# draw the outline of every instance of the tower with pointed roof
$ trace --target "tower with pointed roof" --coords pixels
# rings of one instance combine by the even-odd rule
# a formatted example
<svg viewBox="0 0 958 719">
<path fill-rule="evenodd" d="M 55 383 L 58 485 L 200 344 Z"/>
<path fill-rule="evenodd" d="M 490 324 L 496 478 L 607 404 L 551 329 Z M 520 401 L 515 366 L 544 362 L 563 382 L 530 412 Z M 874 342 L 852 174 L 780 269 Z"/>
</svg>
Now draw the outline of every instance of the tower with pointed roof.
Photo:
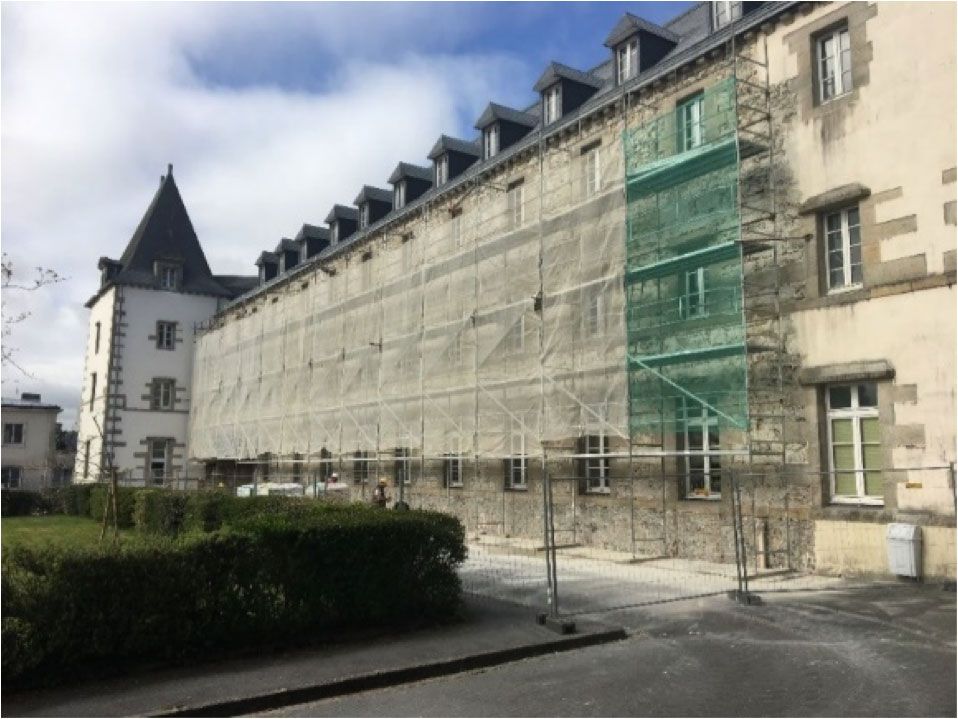
<svg viewBox="0 0 958 719">
<path fill-rule="evenodd" d="M 255 285 L 256 277 L 213 276 L 169 166 L 145 213 L 119 259 L 99 258 L 100 286 L 85 306 L 91 310 L 79 423 L 77 462 L 74 475 L 77 482 L 92 481 L 107 477 L 114 468 L 122 479 L 137 484 L 166 484 L 187 478 L 187 440 L 195 327 L 215 313 L 219 305 Z"/>
</svg>

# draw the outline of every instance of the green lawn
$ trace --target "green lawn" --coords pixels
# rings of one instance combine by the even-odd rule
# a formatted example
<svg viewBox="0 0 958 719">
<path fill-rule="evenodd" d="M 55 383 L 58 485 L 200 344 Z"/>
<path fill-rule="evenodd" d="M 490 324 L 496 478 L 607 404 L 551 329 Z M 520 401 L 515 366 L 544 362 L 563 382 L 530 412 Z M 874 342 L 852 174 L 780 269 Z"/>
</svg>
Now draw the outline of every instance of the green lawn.
<svg viewBox="0 0 958 719">
<path fill-rule="evenodd" d="M 47 516 L 9 517 L 0 520 L 0 536 L 4 550 L 18 545 L 48 543 L 57 543 L 67 545 L 96 545 L 99 541 L 101 524 L 87 517 L 60 515 Z M 131 536 L 130 530 L 120 529 L 120 538 Z M 112 528 L 107 529 L 106 542 L 112 538 Z"/>
</svg>

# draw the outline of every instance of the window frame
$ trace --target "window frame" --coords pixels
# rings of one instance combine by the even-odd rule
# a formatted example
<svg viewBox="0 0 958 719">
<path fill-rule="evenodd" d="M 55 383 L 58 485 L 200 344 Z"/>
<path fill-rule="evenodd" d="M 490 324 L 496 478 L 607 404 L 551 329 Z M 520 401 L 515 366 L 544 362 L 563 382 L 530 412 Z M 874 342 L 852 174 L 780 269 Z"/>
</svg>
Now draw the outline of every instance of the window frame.
<svg viewBox="0 0 958 719">
<path fill-rule="evenodd" d="M 508 198 L 508 205 L 509 215 L 512 225 L 512 229 L 516 229 L 522 227 L 525 222 L 524 201 L 524 182 L 518 182 L 507 188 Z"/>
<path fill-rule="evenodd" d="M 728 25 L 738 19 L 742 16 L 742 2 L 739 0 L 713 0 L 712 9 L 713 28 L 717 30 Z"/>
<path fill-rule="evenodd" d="M 436 158 L 435 163 L 435 182 L 437 187 L 442 185 L 449 181 L 449 158 L 448 153 L 445 153 Z"/>
<path fill-rule="evenodd" d="M 179 291 L 182 279 L 181 274 L 182 269 L 180 264 L 174 262 L 156 261 L 155 275 L 158 283 L 159 289 L 169 291 Z"/>
<path fill-rule="evenodd" d="M 834 504 L 844 504 L 885 506 L 884 490 L 881 495 L 866 495 L 865 474 L 869 469 L 864 466 L 864 445 L 869 444 L 882 448 L 881 439 L 876 443 L 864 443 L 861 423 L 862 419 L 874 419 L 878 421 L 879 433 L 881 428 L 878 400 L 878 382 L 864 382 L 832 384 L 824 386 L 824 393 L 829 489 L 829 503 Z M 855 474 L 856 486 L 856 495 L 840 495 L 836 493 L 836 474 L 848 472 L 836 469 L 834 456 L 835 444 L 833 428 L 833 420 L 851 420 L 853 456 L 855 467 L 851 471 Z M 850 406 L 846 408 L 831 408 L 831 389 L 850 388 Z M 869 385 L 874 387 L 876 401 L 874 406 L 861 406 L 860 401 L 860 386 Z M 877 471 L 882 477 L 884 467 L 880 467 Z"/>
<path fill-rule="evenodd" d="M 557 82 L 546 89 L 542 94 L 543 116 L 543 124 L 548 125 L 556 122 L 562 117 L 562 90 L 561 83 Z"/>
<path fill-rule="evenodd" d="M 638 38 L 634 36 L 629 39 L 619 44 L 616 48 L 616 74 L 617 84 L 622 85 L 638 75 Z"/>
<path fill-rule="evenodd" d="M 147 475 L 144 479 L 150 484 L 164 484 L 166 480 L 170 475 L 170 466 L 172 463 L 172 442 L 171 438 L 152 437 L 147 439 L 147 448 L 146 467 Z M 155 471 L 156 465 L 162 466 L 162 471 L 158 479 Z M 161 460 L 157 458 L 157 448 L 161 448 L 163 455 Z"/>
<path fill-rule="evenodd" d="M 407 486 L 411 484 L 411 478 L 412 456 L 410 446 L 394 447 L 394 481 L 397 488 L 401 483 Z"/>
<path fill-rule="evenodd" d="M 101 337 L 101 321 L 97 321 L 95 324 L 94 354 L 98 354 L 99 353 Z"/>
<path fill-rule="evenodd" d="M 157 320 L 156 327 L 156 349 L 167 351 L 175 351 L 176 343 L 176 333 L 177 321 Z M 169 342 L 166 342 L 165 330 L 168 330 L 169 334 L 168 338 Z"/>
<path fill-rule="evenodd" d="M 596 494 L 606 494 L 610 492 L 611 459 L 607 456 L 609 452 L 609 438 L 606 429 L 601 426 L 597 429 L 589 430 L 588 434 L 584 435 L 584 448 L 586 456 L 584 462 L 586 489 L 587 493 Z M 597 451 L 593 452 L 594 447 Z"/>
<path fill-rule="evenodd" d="M 497 155 L 500 149 L 500 130 L 498 122 L 494 122 L 483 129 L 483 157 L 487 160 Z"/>
<path fill-rule="evenodd" d="M 359 219 L 360 229 L 366 229 L 369 225 L 370 207 L 368 202 L 363 202 L 359 209 Z"/>
<path fill-rule="evenodd" d="M 394 186 L 394 209 L 398 210 L 404 208 L 406 204 L 406 180 L 403 178 L 398 181 Z"/>
<path fill-rule="evenodd" d="M 24 446 L 25 442 L 25 424 L 21 422 L 5 422 L 3 425 L 3 446 Z M 11 435 L 15 434 L 15 428 L 19 427 L 19 441 L 16 441 L 12 435 L 8 441 L 8 427 L 11 431 Z"/>
<path fill-rule="evenodd" d="M 686 320 L 703 318 L 708 316 L 708 297 L 707 282 L 708 274 L 705 265 L 691 270 L 685 270 L 681 276 L 683 285 L 682 292 L 679 298 L 679 314 L 681 319 Z M 691 287 L 690 280 L 694 276 L 697 287 Z M 691 302 L 694 296 L 695 302 Z"/>
<path fill-rule="evenodd" d="M 464 486 L 463 477 L 463 460 L 460 443 L 458 438 L 451 438 L 447 443 L 448 450 L 443 457 L 443 483 L 446 488 L 460 488 Z"/>
<path fill-rule="evenodd" d="M 525 434 L 520 424 L 517 429 L 515 420 L 509 434 L 510 446 L 510 454 L 506 461 L 508 474 L 507 479 L 507 489 L 515 491 L 523 491 L 528 490 L 528 457 L 526 450 Z"/>
<path fill-rule="evenodd" d="M 173 378 L 155 377 L 152 381 L 150 401 L 150 409 L 154 411 L 170 411 L 175 409 L 176 380 Z M 168 403 L 164 401 L 164 389 L 168 388 Z"/>
<path fill-rule="evenodd" d="M 704 92 L 699 92 L 676 103 L 676 121 L 677 149 L 679 153 L 687 152 L 705 145 Z M 689 117 L 690 111 L 696 111 L 691 114 L 697 113 L 697 117 Z"/>
<path fill-rule="evenodd" d="M 366 450 L 356 449 L 353 454 L 353 482 L 356 484 L 368 484 L 371 471 L 371 467 L 372 461 L 370 457 L 370 453 Z"/>
<path fill-rule="evenodd" d="M 91 388 L 88 408 L 91 412 L 94 408 L 96 398 L 97 382 L 97 373 L 92 371 L 91 376 Z"/>
<path fill-rule="evenodd" d="M 588 339 L 602 336 L 606 331 L 606 321 L 605 294 L 601 284 L 596 284 L 586 288 L 587 295 L 585 304 L 584 323 L 584 336 Z"/>
<path fill-rule="evenodd" d="M 86 439 L 84 443 L 83 472 L 83 478 L 89 478 L 90 453 L 92 440 Z"/>
<path fill-rule="evenodd" d="M 863 274 L 861 224 L 861 212 L 858 204 L 821 213 L 821 224 L 822 228 L 825 281 L 827 293 L 831 294 L 844 292 L 859 289 L 863 286 Z M 830 248 L 830 241 L 829 218 L 839 217 L 839 232 L 841 241 L 842 275 L 842 284 L 833 286 L 831 258 L 833 252 Z M 853 246 L 857 248 L 859 262 L 855 263 L 851 262 Z M 857 223 L 852 225 L 849 215 L 853 211 L 857 217 Z M 852 229 L 857 230 L 857 243 L 852 244 Z M 853 268 L 857 266 L 859 273 L 858 281 L 855 281 Z"/>
<path fill-rule="evenodd" d="M 815 77 L 818 85 L 817 100 L 820 105 L 842 97 L 854 90 L 852 53 L 848 22 L 844 22 L 814 36 Z M 833 64 L 833 72 L 831 76 L 825 74 L 826 62 L 829 58 L 825 53 L 825 45 L 830 41 L 834 41 L 835 54 L 830 58 Z M 831 94 L 826 95 L 827 80 L 833 80 L 833 89 Z"/>
<path fill-rule="evenodd" d="M 0 486 L 3 489 L 20 489 L 22 485 L 23 473 L 22 467 L 15 465 L 8 465 L 0 468 L 0 474 L 2 474 L 2 478 L 0 478 Z M 11 483 L 12 474 L 15 470 L 15 483 Z"/>
<path fill-rule="evenodd" d="M 678 401 L 681 408 L 681 427 L 676 430 L 677 439 L 681 435 L 681 449 L 677 449 L 677 454 L 680 460 L 680 473 L 683 485 L 683 498 L 690 500 L 717 501 L 722 499 L 723 464 L 721 460 L 721 438 L 718 417 L 705 406 L 686 397 L 680 397 Z M 697 470 L 691 466 L 691 459 L 702 457 L 701 473 L 703 486 L 702 490 L 692 490 L 692 480 Z M 690 450 L 689 429 L 698 429 L 702 438 L 702 446 L 700 450 Z M 710 431 L 714 426 L 717 446 L 711 447 Z M 712 489 L 714 474 L 719 486 L 718 492 Z"/>
</svg>

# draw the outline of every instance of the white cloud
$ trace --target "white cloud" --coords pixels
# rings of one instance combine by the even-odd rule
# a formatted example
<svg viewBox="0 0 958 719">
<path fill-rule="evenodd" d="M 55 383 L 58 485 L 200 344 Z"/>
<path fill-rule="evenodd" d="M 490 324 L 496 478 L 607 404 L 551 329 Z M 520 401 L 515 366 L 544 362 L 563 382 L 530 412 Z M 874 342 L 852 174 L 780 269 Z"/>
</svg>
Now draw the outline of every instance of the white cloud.
<svg viewBox="0 0 958 719">
<path fill-rule="evenodd" d="M 441 10 L 447 44 L 434 56 L 421 52 L 436 23 L 435 10 L 413 5 L 235 4 L 6 4 L 2 7 L 2 124 L 0 128 L 3 250 L 21 267 L 50 266 L 71 280 L 28 295 L 32 317 L 17 328 L 14 344 L 37 382 L 4 375 L 4 394 L 17 389 L 38 390 L 70 410 L 63 418 L 72 421 L 80 389 L 88 316 L 81 304 L 96 290 L 98 256 L 119 256 L 148 203 L 167 162 L 174 162 L 174 173 L 214 273 L 252 273 L 256 254 L 296 231 L 302 222 L 320 223 L 334 202 L 349 203 L 364 183 L 382 185 L 398 160 L 420 162 L 440 132 L 455 133 L 462 118 L 476 116 L 488 98 L 519 97 L 535 72 L 513 56 L 456 54 L 449 49 L 470 30 L 474 10 Z M 319 92 L 285 89 L 276 84 L 213 83 L 196 72 L 213 58 L 237 64 L 239 77 L 247 57 L 254 76 L 282 45 L 283 34 L 299 42 L 312 42 L 331 59 Z M 396 49 L 391 54 L 369 51 L 391 41 Z M 24 298 L 5 298 L 12 309 Z M 395 42 L 409 32 L 405 47 Z"/>
</svg>

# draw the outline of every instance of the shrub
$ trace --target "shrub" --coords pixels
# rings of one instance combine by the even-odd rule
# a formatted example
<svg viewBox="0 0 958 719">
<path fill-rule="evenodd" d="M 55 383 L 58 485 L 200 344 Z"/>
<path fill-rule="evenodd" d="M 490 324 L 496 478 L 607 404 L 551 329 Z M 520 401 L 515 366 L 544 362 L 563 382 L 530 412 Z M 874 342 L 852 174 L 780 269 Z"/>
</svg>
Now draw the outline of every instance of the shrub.
<svg viewBox="0 0 958 719">
<path fill-rule="evenodd" d="M 116 504 L 117 514 L 117 526 L 121 528 L 133 528 L 133 515 L 135 494 L 139 491 L 129 487 L 118 487 Z M 92 489 L 89 496 L 89 514 L 95 521 L 102 521 L 109 494 L 109 484 L 95 484 Z"/>
<path fill-rule="evenodd" d="M 134 496 L 133 522 L 137 530 L 145 533 L 154 534 L 174 535 L 179 533 L 183 526 L 185 511 L 189 498 L 186 493 L 155 489 L 138 490 Z"/>
<path fill-rule="evenodd" d="M 463 527 L 456 518 L 431 512 L 381 512 L 356 508 L 345 511 L 318 510 L 296 516 L 262 513 L 238 519 L 232 529 L 147 542 L 123 543 L 117 547 L 19 547 L 3 555 L 3 679 L 7 685 L 72 677 L 79 665 L 109 670 L 137 661 L 168 661 L 221 655 L 225 651 L 327 638 L 344 628 L 376 626 L 446 618 L 457 609 L 461 590 L 456 568 L 465 556 Z"/>
<path fill-rule="evenodd" d="M 44 498 L 39 492 L 27 490 L 11 489 L 5 489 L 0 492 L 0 513 L 3 517 L 22 516 L 45 513 L 47 509 L 47 504 Z"/>
<path fill-rule="evenodd" d="M 90 516 L 90 495 L 95 485 L 91 483 L 65 485 L 61 487 L 49 488 L 42 490 L 48 506 L 48 510 L 52 513 L 59 514 L 86 516 Z"/>
</svg>

